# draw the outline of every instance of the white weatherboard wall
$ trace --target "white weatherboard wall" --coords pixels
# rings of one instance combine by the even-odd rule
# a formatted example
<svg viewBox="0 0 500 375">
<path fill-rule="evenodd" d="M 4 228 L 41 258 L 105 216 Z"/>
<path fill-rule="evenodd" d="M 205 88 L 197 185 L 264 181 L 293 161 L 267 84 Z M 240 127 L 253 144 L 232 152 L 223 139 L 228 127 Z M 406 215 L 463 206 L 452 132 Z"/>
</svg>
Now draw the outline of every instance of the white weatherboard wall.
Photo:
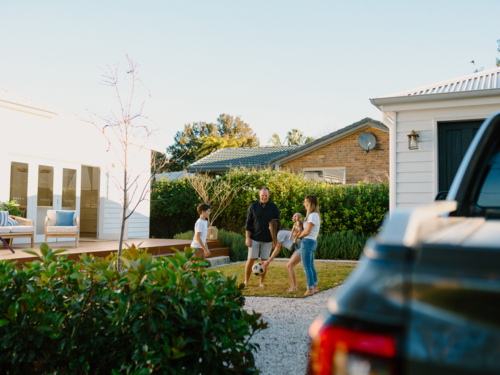
<svg viewBox="0 0 500 375">
<path fill-rule="evenodd" d="M 116 183 L 123 180 L 122 167 L 114 152 L 107 152 L 108 145 L 102 134 L 92 125 L 79 120 L 45 104 L 33 100 L 4 88 L 0 87 L 0 200 L 7 201 L 10 196 L 10 184 L 11 162 L 19 162 L 28 163 L 28 206 L 27 217 L 37 223 L 37 195 L 38 165 L 55 166 L 55 175 L 65 168 L 77 169 L 77 190 L 76 209 L 79 216 L 80 202 L 81 166 L 90 166 L 100 168 L 98 226 L 98 235 L 100 239 L 119 239 L 123 196 Z M 149 189 L 146 189 L 145 196 L 146 200 L 139 205 L 136 212 L 129 220 L 124 237 L 149 238 Z M 151 149 L 132 146 L 133 152 L 129 163 L 133 173 L 146 172 L 138 180 L 141 191 L 144 186 L 150 187 L 147 181 L 149 177 Z M 60 186 L 54 185 L 54 200 L 61 199 Z M 23 243 L 23 239 L 16 239 L 14 243 Z"/>
<path fill-rule="evenodd" d="M 410 208 L 433 202 L 438 191 L 438 123 L 474 120 L 483 120 L 500 111 L 500 68 L 490 70 L 462 77 L 392 95 L 371 100 L 383 113 L 383 122 L 390 128 L 390 208 Z M 412 130 L 419 131 L 418 150 L 408 150 L 408 135 Z M 455 92 L 449 91 L 450 87 L 458 87 L 462 90 Z M 489 82 L 486 90 L 483 82 Z M 429 94 L 436 91 L 440 93 Z M 447 92 L 442 92 L 444 87 Z"/>
<path fill-rule="evenodd" d="M 433 202 L 438 191 L 438 122 L 445 122 L 475 120 L 483 120 L 495 113 L 500 111 L 500 96 L 490 99 L 487 105 L 483 100 L 474 99 L 468 100 L 451 100 L 439 102 L 384 106 L 383 111 L 387 118 L 384 122 L 389 126 L 391 132 L 390 141 L 390 208 L 414 207 Z M 408 150 L 408 135 L 412 130 L 419 131 L 418 150 Z"/>
</svg>

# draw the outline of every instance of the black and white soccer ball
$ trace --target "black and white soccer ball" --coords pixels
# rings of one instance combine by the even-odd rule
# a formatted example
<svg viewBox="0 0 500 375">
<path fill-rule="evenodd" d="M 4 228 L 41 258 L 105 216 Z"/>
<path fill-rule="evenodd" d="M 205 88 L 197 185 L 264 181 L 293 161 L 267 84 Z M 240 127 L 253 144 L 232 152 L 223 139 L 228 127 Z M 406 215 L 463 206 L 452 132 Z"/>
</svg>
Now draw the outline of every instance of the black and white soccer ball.
<svg viewBox="0 0 500 375">
<path fill-rule="evenodd" d="M 263 268 L 261 263 L 255 263 L 252 268 L 252 272 L 257 276 L 261 276 L 264 272 L 264 268 Z"/>
</svg>

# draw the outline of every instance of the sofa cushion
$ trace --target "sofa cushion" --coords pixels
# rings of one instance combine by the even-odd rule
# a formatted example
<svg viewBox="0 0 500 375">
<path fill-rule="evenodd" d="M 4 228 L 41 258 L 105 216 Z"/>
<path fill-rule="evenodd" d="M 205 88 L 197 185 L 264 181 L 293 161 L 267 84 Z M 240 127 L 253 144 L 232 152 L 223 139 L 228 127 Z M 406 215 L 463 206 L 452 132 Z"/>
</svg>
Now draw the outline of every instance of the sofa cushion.
<svg viewBox="0 0 500 375">
<path fill-rule="evenodd" d="M 34 231 L 34 227 L 32 226 L 19 225 L 17 226 L 11 227 L 10 232 L 13 233 L 33 233 Z"/>
<path fill-rule="evenodd" d="M 46 225 L 50 226 L 54 226 L 56 225 L 57 215 L 57 211 L 55 210 L 48 210 L 47 212 L 48 224 Z"/>
<path fill-rule="evenodd" d="M 9 212 L 7 211 L 0 211 L 0 227 L 8 226 Z"/>
<path fill-rule="evenodd" d="M 77 233 L 78 231 L 78 227 L 74 226 L 48 226 L 47 229 L 47 233 L 52 233 L 50 234 L 59 233 Z"/>
<path fill-rule="evenodd" d="M 75 213 L 72 211 L 57 211 L 56 226 L 73 226 L 73 222 Z"/>
<path fill-rule="evenodd" d="M 10 232 L 11 227 L 0 227 L 0 235 L 3 234 L 11 233 Z"/>
<path fill-rule="evenodd" d="M 18 226 L 20 225 L 16 220 L 11 217 L 9 217 L 8 220 L 8 225 L 11 226 Z"/>
</svg>

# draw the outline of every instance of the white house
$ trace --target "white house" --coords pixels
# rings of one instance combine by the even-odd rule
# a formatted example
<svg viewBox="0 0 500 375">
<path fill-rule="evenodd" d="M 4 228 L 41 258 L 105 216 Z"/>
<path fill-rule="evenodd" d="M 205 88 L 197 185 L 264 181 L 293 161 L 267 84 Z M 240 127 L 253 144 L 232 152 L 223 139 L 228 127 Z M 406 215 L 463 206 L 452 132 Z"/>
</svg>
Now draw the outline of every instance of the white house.
<svg viewBox="0 0 500 375">
<path fill-rule="evenodd" d="M 383 114 L 383 122 L 390 128 L 390 207 L 413 207 L 424 204 L 431 203 L 439 192 L 448 190 L 460 163 L 472 139 L 482 122 L 491 115 L 500 111 L 500 68 L 497 68 L 425 86 L 370 100 Z M 409 149 L 408 135 L 413 131 L 418 132 L 418 149 Z"/>
<path fill-rule="evenodd" d="M 33 220 L 35 227 L 35 242 L 42 242 L 44 238 L 44 222 L 47 210 L 76 210 L 81 220 L 80 232 L 82 237 L 101 239 L 119 239 L 122 202 L 122 195 L 114 180 L 122 181 L 123 170 L 115 154 L 111 151 L 107 152 L 107 143 L 104 138 L 94 126 L 79 120 L 45 104 L 36 101 L 7 89 L 0 87 L 0 201 L 16 199 L 26 218 Z M 148 200 L 140 204 L 135 212 L 129 219 L 125 234 L 129 238 L 149 238 L 149 226 L 150 204 Z M 139 177 L 138 184 L 140 188 L 147 186 L 151 160 L 151 150 L 143 148 L 135 147 L 136 151 L 130 166 L 136 172 L 147 171 Z M 14 243 L 20 243 L 24 239 L 16 239 Z M 137 200 L 137 194 L 132 201 Z"/>
</svg>

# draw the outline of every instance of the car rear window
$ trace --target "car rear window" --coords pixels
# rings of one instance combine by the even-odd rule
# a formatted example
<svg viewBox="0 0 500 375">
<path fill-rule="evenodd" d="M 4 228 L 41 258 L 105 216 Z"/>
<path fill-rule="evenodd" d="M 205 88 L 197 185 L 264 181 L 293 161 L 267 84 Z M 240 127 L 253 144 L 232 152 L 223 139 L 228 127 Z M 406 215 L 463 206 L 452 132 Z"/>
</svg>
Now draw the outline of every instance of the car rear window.
<svg viewBox="0 0 500 375">
<path fill-rule="evenodd" d="M 484 208 L 500 208 L 500 147 L 490 160 L 487 171 L 486 177 L 480 191 L 477 201 L 477 205 Z"/>
</svg>

